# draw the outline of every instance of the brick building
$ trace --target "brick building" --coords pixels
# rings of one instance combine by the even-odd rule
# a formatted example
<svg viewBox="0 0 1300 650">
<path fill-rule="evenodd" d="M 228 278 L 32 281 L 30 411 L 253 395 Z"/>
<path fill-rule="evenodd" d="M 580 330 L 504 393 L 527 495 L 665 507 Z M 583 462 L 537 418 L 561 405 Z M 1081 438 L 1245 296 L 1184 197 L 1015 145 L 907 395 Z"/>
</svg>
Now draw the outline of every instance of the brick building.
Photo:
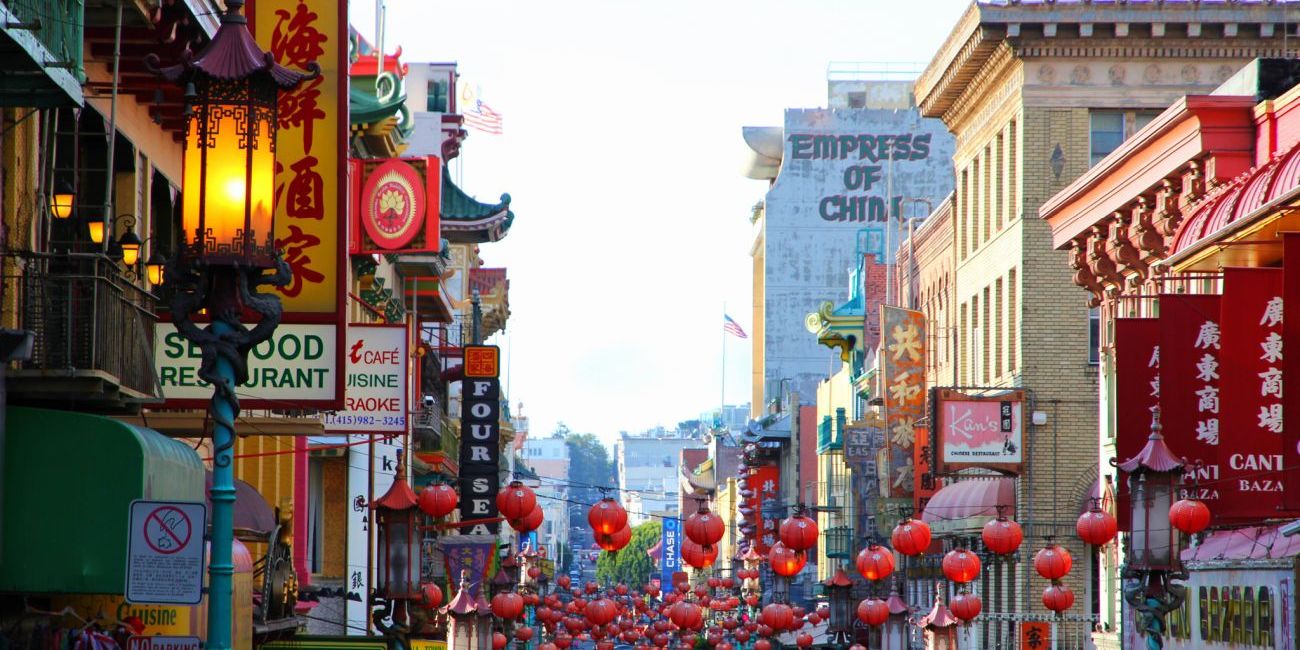
<svg viewBox="0 0 1300 650">
<path fill-rule="evenodd" d="M 1069 614 L 1086 619 L 1062 626 L 1062 647 L 1082 647 L 1103 604 L 1092 552 L 1079 543 L 1072 526 L 1082 507 L 1098 488 L 1098 313 L 1089 307 L 1088 296 L 1073 283 L 1067 251 L 1054 250 L 1049 226 L 1035 217 L 1040 206 L 1182 95 L 1209 92 L 1255 55 L 1282 50 L 1284 7 L 1269 5 L 1155 3 L 1103 6 L 1092 4 L 973 2 L 914 87 L 923 116 L 941 118 L 956 137 L 956 185 L 951 212 L 952 274 L 948 285 L 918 263 L 913 299 L 929 316 L 948 315 L 957 334 L 954 348 L 936 345 L 936 350 L 955 349 L 954 366 L 937 375 L 939 386 L 954 384 L 972 394 L 1016 387 L 1027 391 L 1023 469 L 1016 481 L 1013 505 L 1027 537 L 1018 563 L 986 570 L 979 590 L 990 614 L 1015 612 L 1022 621 L 1044 612 L 1037 596 L 1045 582 L 1032 571 L 1030 556 L 1052 535 L 1075 556 L 1075 568 L 1065 581 L 1078 598 Z M 981 645 L 1016 629 L 990 615 L 972 631 Z M 936 285 L 946 295 L 931 306 Z M 1098 634 L 1097 642 L 1114 641 L 1114 635 Z M 1102 620 L 1113 626 L 1113 613 Z"/>
</svg>

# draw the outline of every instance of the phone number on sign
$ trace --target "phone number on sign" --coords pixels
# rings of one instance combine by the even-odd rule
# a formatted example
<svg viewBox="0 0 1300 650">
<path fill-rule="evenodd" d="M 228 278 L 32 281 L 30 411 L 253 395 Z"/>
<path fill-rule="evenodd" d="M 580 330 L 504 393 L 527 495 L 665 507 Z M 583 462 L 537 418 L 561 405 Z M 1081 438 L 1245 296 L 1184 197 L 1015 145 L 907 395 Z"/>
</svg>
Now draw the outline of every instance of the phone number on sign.
<svg viewBox="0 0 1300 650">
<path fill-rule="evenodd" d="M 326 415 L 324 421 L 325 425 L 344 426 L 406 426 L 406 416 L 381 416 L 359 415 Z"/>
</svg>

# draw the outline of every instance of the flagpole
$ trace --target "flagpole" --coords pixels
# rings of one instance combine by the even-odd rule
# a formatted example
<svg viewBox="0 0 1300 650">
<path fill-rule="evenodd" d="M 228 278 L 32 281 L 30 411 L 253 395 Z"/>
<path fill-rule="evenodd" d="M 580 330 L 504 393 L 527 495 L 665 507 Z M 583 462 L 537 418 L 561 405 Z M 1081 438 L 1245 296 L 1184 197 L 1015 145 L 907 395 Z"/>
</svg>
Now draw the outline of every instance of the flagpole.
<svg viewBox="0 0 1300 650">
<path fill-rule="evenodd" d="M 726 312 L 725 301 L 724 301 L 722 310 L 724 315 L 724 325 L 721 332 L 722 339 L 721 342 L 722 346 L 721 383 L 720 406 L 718 418 L 720 424 L 724 418 L 725 406 L 726 363 L 726 344 L 727 340 L 726 321 L 727 316 Z"/>
</svg>

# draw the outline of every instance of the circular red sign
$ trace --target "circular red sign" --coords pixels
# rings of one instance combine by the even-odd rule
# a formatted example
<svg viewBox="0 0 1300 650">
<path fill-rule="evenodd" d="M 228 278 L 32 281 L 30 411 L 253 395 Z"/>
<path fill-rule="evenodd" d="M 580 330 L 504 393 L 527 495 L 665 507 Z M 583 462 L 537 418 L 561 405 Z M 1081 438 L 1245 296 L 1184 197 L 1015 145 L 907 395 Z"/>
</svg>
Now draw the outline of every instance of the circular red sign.
<svg viewBox="0 0 1300 650">
<path fill-rule="evenodd" d="M 192 524 L 189 518 L 183 511 L 171 506 L 164 506 L 154 510 L 146 517 L 144 534 L 147 545 L 155 552 L 166 555 L 177 553 L 188 545 L 192 531 Z"/>
<path fill-rule="evenodd" d="M 364 185 L 361 196 L 362 222 L 369 237 L 379 246 L 386 249 L 399 249 L 408 244 L 420 231 L 420 224 L 425 214 L 425 195 L 422 178 L 412 166 L 400 159 L 393 159 L 382 164 L 373 171 Z"/>
</svg>

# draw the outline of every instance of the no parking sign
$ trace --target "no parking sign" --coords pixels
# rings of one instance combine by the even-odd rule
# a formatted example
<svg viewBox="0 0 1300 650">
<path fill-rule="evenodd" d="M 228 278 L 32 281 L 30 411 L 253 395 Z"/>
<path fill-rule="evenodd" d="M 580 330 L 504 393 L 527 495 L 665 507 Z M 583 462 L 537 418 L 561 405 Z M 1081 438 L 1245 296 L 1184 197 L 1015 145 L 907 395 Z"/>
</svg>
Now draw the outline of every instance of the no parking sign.
<svg viewBox="0 0 1300 650">
<path fill-rule="evenodd" d="M 125 597 L 129 603 L 198 604 L 202 598 L 206 521 L 206 504 L 201 502 L 169 502 L 136 500 L 131 503 Z"/>
</svg>

